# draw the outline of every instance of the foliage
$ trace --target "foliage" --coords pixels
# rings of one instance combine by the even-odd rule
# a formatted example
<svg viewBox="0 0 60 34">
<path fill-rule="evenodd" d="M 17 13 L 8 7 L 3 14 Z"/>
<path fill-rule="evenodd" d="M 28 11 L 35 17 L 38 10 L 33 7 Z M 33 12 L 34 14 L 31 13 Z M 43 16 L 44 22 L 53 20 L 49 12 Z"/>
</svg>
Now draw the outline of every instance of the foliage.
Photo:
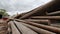
<svg viewBox="0 0 60 34">
<path fill-rule="evenodd" d="M 7 14 L 6 10 L 2 9 L 0 9 L 0 14 L 4 16 L 8 16 L 8 12 Z"/>
</svg>

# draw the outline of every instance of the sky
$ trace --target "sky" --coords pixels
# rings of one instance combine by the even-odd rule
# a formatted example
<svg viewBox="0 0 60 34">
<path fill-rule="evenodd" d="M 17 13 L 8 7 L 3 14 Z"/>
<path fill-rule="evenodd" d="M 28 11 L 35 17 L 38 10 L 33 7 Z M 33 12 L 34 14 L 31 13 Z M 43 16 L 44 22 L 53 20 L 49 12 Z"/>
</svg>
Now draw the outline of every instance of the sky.
<svg viewBox="0 0 60 34">
<path fill-rule="evenodd" d="M 41 6 L 51 1 L 52 0 L 0 0 L 0 9 L 4 9 L 8 11 L 6 12 L 10 14 L 10 15 L 14 15 L 15 14 L 18 12 L 18 13 L 22 13 L 27 12 L 39 6 Z"/>
</svg>

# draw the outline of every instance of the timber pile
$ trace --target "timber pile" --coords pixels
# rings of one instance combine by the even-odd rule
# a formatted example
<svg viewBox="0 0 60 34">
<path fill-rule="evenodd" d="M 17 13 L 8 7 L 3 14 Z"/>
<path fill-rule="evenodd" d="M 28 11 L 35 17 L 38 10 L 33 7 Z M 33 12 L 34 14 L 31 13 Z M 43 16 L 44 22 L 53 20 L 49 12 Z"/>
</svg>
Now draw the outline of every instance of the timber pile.
<svg viewBox="0 0 60 34">
<path fill-rule="evenodd" d="M 27 21 L 34 22 L 42 24 L 46 24 L 51 25 L 52 21 L 54 23 L 55 22 L 59 22 L 60 20 L 60 3 L 59 5 L 60 1 L 58 0 L 54 0 L 50 2 L 45 5 L 42 6 L 32 10 L 29 12 L 21 14 L 20 15 L 23 15 L 19 17 L 19 15 L 15 17 L 15 18 L 19 18 L 18 19 Z"/>
<path fill-rule="evenodd" d="M 20 20 L 16 21 L 10 21 L 9 23 L 11 24 L 12 30 L 12 34 L 56 34 L 56 33 L 49 31 L 45 30 L 41 28 L 40 28 L 30 25 L 27 24 L 27 27 L 26 24 L 23 22 L 17 22 Z"/>
<path fill-rule="evenodd" d="M 12 31 L 13 31 L 13 34 L 16 34 L 16 31 L 19 34 L 20 33 L 20 34 L 23 33 L 23 34 L 30 34 L 31 33 L 31 34 L 60 34 L 60 28 L 59 27 L 55 27 L 55 25 L 54 26 L 52 26 L 54 24 L 59 22 L 59 24 L 60 24 L 60 4 L 59 3 L 60 3 L 60 1 L 59 0 L 54 0 L 41 7 L 39 7 L 35 9 L 30 11 L 31 12 L 23 13 L 23 14 L 21 14 L 15 17 L 15 19 L 13 19 L 15 24 L 15 26 L 14 25 L 12 25 Z M 15 28 L 13 29 L 13 27 Z M 13 23 L 10 23 L 13 24 Z M 19 24 L 21 24 L 19 25 Z M 52 25 L 51 24 L 52 24 Z M 60 26 L 60 25 L 59 26 Z M 24 29 L 25 28 L 25 29 Z M 29 31 L 29 32 L 28 32 Z M 33 33 L 32 33 L 33 32 Z"/>
</svg>

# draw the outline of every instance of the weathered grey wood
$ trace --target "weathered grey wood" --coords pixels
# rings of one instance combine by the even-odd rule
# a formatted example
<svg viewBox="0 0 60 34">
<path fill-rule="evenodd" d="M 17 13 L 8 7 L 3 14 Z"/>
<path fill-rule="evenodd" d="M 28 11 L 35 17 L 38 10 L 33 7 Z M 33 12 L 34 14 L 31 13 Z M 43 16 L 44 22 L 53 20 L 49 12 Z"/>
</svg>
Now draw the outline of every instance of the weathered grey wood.
<svg viewBox="0 0 60 34">
<path fill-rule="evenodd" d="M 34 26 L 23 23 L 22 24 L 26 26 L 39 33 L 40 34 L 57 34 L 52 32 L 39 28 L 38 28 Z"/>
<path fill-rule="evenodd" d="M 60 23 L 56 24 L 52 24 L 50 25 L 56 27 L 60 28 Z"/>
<path fill-rule="evenodd" d="M 35 18 L 44 19 L 60 19 L 60 16 L 33 16 L 30 18 L 34 18 L 37 19 Z"/>
<path fill-rule="evenodd" d="M 41 28 L 48 30 L 53 32 L 60 33 L 60 28 L 50 26 L 39 24 L 32 22 L 21 20 L 15 20 L 18 21 L 28 24 Z"/>
<path fill-rule="evenodd" d="M 35 22 L 41 24 L 45 24 L 50 25 L 50 20 L 46 19 L 37 19 L 39 20 L 33 19 L 24 19 L 27 21 Z"/>
<path fill-rule="evenodd" d="M 56 12 L 46 13 L 48 15 L 52 15 L 60 13 L 60 11 L 54 11 Z"/>
<path fill-rule="evenodd" d="M 30 29 L 18 22 L 14 21 L 19 29 L 21 30 L 22 34 L 37 34 L 37 33 Z"/>
<path fill-rule="evenodd" d="M 46 19 L 38 19 L 40 20 L 32 19 L 24 19 L 27 21 L 32 21 L 43 22 L 48 22 L 50 20 Z"/>
<path fill-rule="evenodd" d="M 12 21 L 8 23 L 12 24 L 11 25 L 12 30 L 12 34 L 21 34 L 16 27 Z"/>
</svg>

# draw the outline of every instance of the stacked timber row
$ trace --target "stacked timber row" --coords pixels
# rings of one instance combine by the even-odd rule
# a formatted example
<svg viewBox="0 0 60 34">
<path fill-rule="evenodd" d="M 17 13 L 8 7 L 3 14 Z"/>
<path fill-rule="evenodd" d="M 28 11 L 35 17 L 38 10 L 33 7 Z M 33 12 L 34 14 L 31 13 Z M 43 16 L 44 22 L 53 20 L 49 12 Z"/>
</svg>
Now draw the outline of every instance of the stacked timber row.
<svg viewBox="0 0 60 34">
<path fill-rule="evenodd" d="M 43 7 L 39 7 L 35 9 L 34 9 L 29 12 L 21 14 L 15 17 L 15 21 L 16 21 L 23 25 L 27 27 L 40 34 L 50 34 L 48 33 L 53 34 L 60 34 L 60 3 L 59 5 L 60 1 L 60 0 L 54 0 L 50 2 L 45 5 L 41 6 Z"/>
<path fill-rule="evenodd" d="M 39 28 L 35 26 L 27 24 L 25 23 L 29 23 L 31 22 L 27 22 L 23 20 L 15 20 L 17 21 L 12 21 L 10 22 L 12 29 L 12 34 L 57 34 L 55 33 L 47 30 L 41 29 L 43 28 Z M 57 33 L 59 33 L 58 31 Z M 18 23 L 18 21 L 19 21 L 19 22 Z"/>
</svg>

